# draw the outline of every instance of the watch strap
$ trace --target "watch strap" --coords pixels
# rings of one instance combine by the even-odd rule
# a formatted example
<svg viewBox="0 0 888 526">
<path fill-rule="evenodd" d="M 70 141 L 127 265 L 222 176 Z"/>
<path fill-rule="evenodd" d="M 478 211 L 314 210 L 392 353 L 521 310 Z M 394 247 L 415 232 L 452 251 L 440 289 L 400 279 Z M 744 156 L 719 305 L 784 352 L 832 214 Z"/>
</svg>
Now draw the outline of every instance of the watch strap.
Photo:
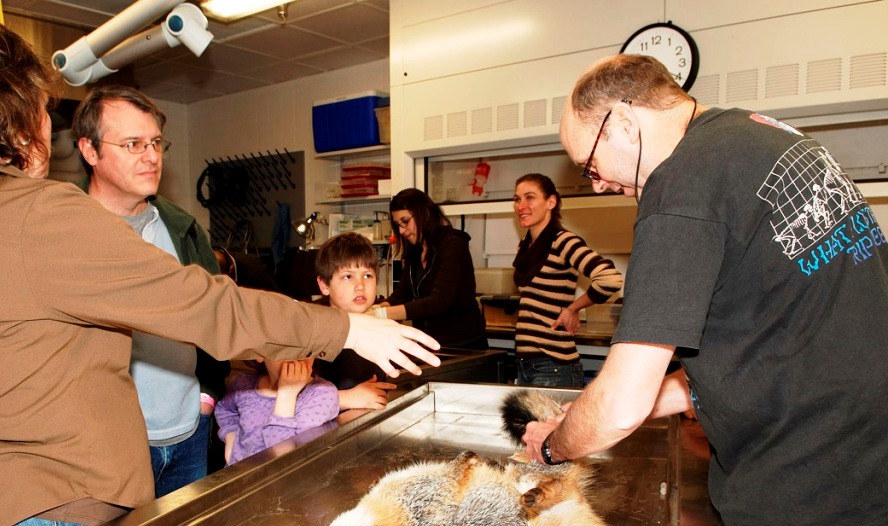
<svg viewBox="0 0 888 526">
<path fill-rule="evenodd" d="M 541 446 L 541 455 L 544 461 L 548 465 L 555 465 L 563 463 L 561 462 L 556 462 L 552 459 L 551 452 L 550 441 L 552 436 L 551 432 L 544 440 Z"/>
</svg>

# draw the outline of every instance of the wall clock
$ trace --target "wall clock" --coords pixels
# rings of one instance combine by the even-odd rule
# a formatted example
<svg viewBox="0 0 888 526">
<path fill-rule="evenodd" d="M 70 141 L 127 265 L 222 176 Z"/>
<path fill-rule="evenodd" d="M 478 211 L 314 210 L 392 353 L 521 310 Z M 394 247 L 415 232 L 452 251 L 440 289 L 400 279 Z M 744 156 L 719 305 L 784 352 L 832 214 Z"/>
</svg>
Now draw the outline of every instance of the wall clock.
<svg viewBox="0 0 888 526">
<path fill-rule="evenodd" d="M 648 55 L 654 57 L 664 64 L 673 75 L 680 86 L 686 91 L 690 90 L 696 78 L 699 65 L 699 51 L 692 37 L 685 31 L 669 22 L 656 23 L 645 26 L 634 33 L 621 48 L 620 53 Z"/>
</svg>

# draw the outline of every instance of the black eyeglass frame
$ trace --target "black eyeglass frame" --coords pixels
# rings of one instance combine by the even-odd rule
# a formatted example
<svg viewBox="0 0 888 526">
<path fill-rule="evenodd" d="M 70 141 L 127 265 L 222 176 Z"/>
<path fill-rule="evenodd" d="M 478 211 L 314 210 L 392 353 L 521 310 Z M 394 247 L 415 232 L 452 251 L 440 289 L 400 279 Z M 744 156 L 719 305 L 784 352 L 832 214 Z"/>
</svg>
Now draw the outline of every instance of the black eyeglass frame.
<svg viewBox="0 0 888 526">
<path fill-rule="evenodd" d="M 401 220 L 394 220 L 394 218 L 391 219 L 394 228 L 398 229 L 405 228 L 409 227 L 411 220 L 412 222 L 415 216 L 411 215 L 405 219 L 402 216 Z"/>
<path fill-rule="evenodd" d="M 596 182 L 601 180 L 600 175 L 595 171 L 591 169 L 592 161 L 600 139 L 607 122 L 613 110 L 611 108 L 605 115 L 603 119 L 589 156 L 584 166 L 584 170 L 580 175 L 585 178 L 589 179 Z M 631 105 L 633 101 L 623 98 L 621 102 Z"/>
</svg>

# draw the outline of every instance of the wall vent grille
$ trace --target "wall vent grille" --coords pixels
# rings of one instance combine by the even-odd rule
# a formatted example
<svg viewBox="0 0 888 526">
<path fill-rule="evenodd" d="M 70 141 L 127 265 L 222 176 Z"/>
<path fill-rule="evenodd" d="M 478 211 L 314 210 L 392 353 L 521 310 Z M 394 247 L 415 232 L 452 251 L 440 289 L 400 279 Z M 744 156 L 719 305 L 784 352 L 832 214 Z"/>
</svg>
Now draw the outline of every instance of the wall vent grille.
<svg viewBox="0 0 888 526">
<path fill-rule="evenodd" d="M 475 135 L 476 134 L 489 133 L 493 131 L 493 113 L 492 108 L 488 108 L 476 109 L 471 112 L 471 134 Z"/>
<path fill-rule="evenodd" d="M 884 53 L 876 53 L 872 54 L 855 56 L 851 57 L 850 65 L 849 86 L 852 89 L 870 87 L 880 87 L 886 85 L 886 67 L 888 67 L 888 54 Z"/>
<path fill-rule="evenodd" d="M 731 72 L 727 74 L 726 93 L 726 102 L 731 103 L 742 100 L 753 100 L 758 99 L 758 78 L 759 80 L 758 70 L 745 70 L 743 71 Z"/>
<path fill-rule="evenodd" d="M 720 75 L 715 74 L 699 77 L 697 78 L 690 92 L 690 94 L 696 98 L 700 104 L 707 106 L 718 106 L 720 99 Z"/>
<path fill-rule="evenodd" d="M 839 91 L 841 87 L 842 76 L 841 72 L 842 68 L 842 60 L 838 58 L 815 61 L 808 62 L 806 83 L 807 87 L 807 93 L 815 93 L 833 91 Z"/>
<path fill-rule="evenodd" d="M 424 122 L 424 140 L 429 141 L 443 139 L 443 135 L 444 119 L 442 115 L 425 117 Z"/>
<path fill-rule="evenodd" d="M 561 117 L 567 98 L 566 96 L 560 96 L 552 99 L 551 116 L 551 123 L 556 124 L 560 123 Z"/>
<path fill-rule="evenodd" d="M 447 119 L 447 137 L 453 137 L 463 136 L 467 135 L 467 112 L 463 111 L 464 112 L 457 112 L 448 114 Z"/>
<path fill-rule="evenodd" d="M 519 119 L 520 107 L 518 103 L 497 106 L 497 131 L 513 130 L 519 128 Z"/>
<path fill-rule="evenodd" d="M 768 67 L 765 74 L 765 98 L 768 98 L 798 95 L 799 91 L 800 73 L 800 68 L 798 64 L 789 64 L 785 65 Z"/>
<path fill-rule="evenodd" d="M 863 88 L 878 88 L 888 86 L 888 51 L 786 64 L 746 70 L 715 73 L 698 77 L 690 93 L 701 105 L 726 107 L 737 106 L 750 107 L 760 99 L 803 97 L 807 95 Z M 450 137 L 491 134 L 550 125 L 558 127 L 568 95 L 479 108 L 426 117 L 424 121 L 424 141 L 435 141 Z"/>
<path fill-rule="evenodd" d="M 538 99 L 540 100 L 527 101 L 524 105 L 524 127 L 531 127 L 548 125 L 547 118 L 548 101 L 545 99 Z"/>
</svg>

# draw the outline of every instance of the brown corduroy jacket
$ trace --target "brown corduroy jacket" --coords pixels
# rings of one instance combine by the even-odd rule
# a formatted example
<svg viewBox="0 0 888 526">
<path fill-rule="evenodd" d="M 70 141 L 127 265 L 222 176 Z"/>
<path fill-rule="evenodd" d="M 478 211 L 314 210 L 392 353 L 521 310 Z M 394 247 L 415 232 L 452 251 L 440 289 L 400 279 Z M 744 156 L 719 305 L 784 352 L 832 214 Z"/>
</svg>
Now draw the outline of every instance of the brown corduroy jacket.
<svg viewBox="0 0 888 526">
<path fill-rule="evenodd" d="M 0 524 L 11 524 L 78 499 L 90 498 L 119 506 L 135 507 L 153 499 L 153 481 L 145 426 L 129 371 L 132 329 L 197 345 L 219 359 L 264 357 L 290 360 L 311 356 L 332 360 L 344 346 L 348 330 L 348 315 L 338 310 L 296 302 L 283 295 L 238 288 L 228 277 L 212 276 L 196 265 L 182 267 L 173 257 L 140 239 L 122 219 L 116 217 L 69 183 L 31 179 L 12 167 L 0 167 L 0 462 Z"/>
</svg>

